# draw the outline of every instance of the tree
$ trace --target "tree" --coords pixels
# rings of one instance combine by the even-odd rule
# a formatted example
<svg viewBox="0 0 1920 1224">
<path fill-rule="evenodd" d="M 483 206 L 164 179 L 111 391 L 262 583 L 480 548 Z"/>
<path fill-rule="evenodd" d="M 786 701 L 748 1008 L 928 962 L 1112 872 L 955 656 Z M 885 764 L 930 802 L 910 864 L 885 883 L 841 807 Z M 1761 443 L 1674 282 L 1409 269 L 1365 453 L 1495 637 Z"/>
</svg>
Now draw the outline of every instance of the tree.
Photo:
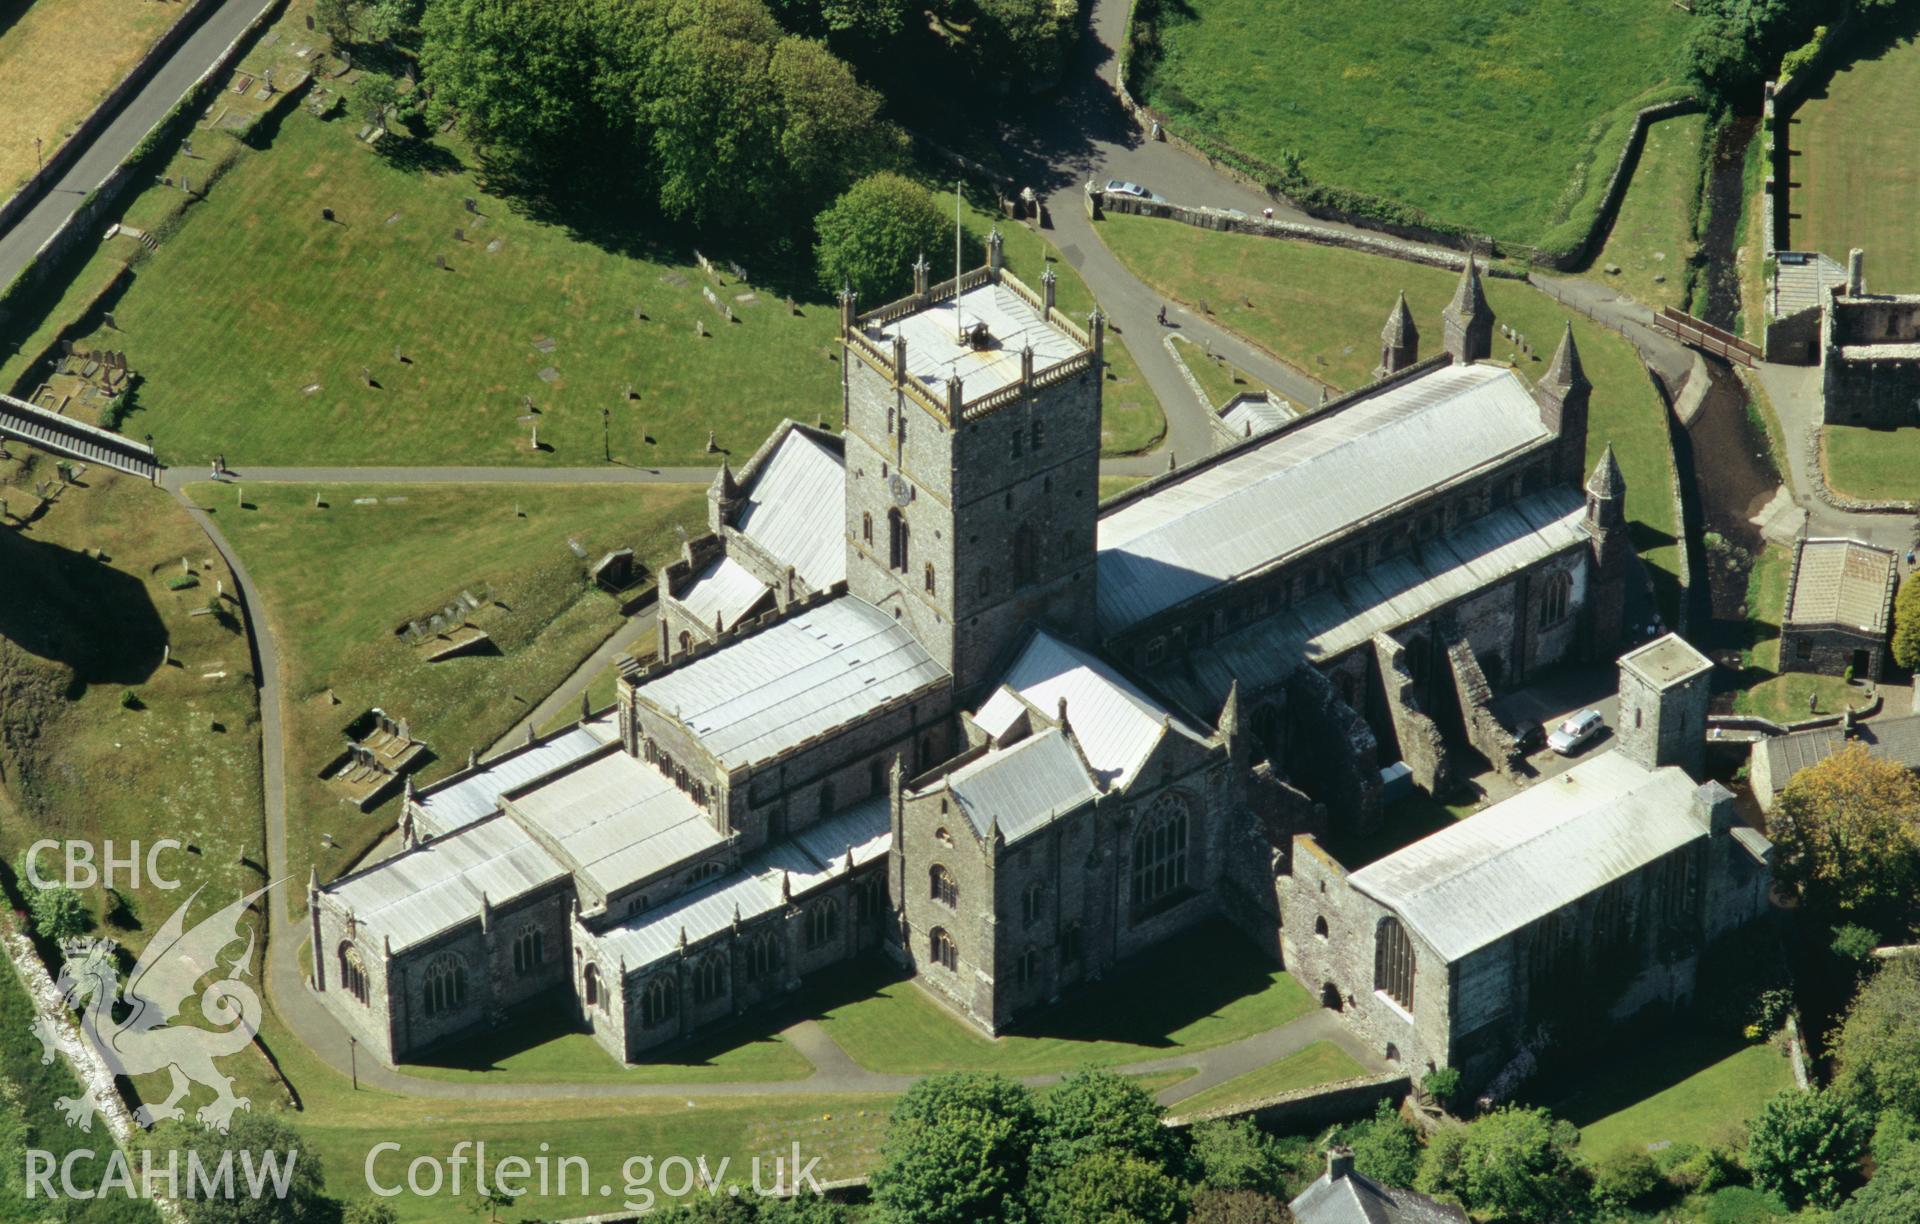
<svg viewBox="0 0 1920 1224">
<path fill-rule="evenodd" d="M 1579 1208 L 1585 1193 L 1572 1154 L 1578 1133 L 1555 1123 L 1547 1110 L 1507 1106 L 1485 1115 L 1462 1128 L 1441 1130 L 1428 1147 L 1418 1180 L 1418 1189 L 1429 1194 L 1450 1194 L 1473 1212 L 1526 1220 L 1549 1220 Z"/>
<path fill-rule="evenodd" d="M 392 78 L 376 73 L 364 73 L 353 88 L 353 103 L 357 115 L 365 121 L 376 125 L 384 132 L 387 128 L 387 117 L 400 98 L 397 85 Z"/>
<path fill-rule="evenodd" d="M 1285 1203 L 1280 1198 L 1250 1190 L 1227 1190 L 1204 1188 L 1194 1192 L 1189 1224 L 1291 1224 L 1294 1218 Z"/>
<path fill-rule="evenodd" d="M 467 1202 L 468 1210 L 477 1216 L 483 1216 L 491 1224 L 497 1224 L 501 1209 L 510 1209 L 515 1205 L 518 1196 L 509 1193 L 497 1186 L 492 1186 L 482 1190 L 477 1189 L 474 1196 Z"/>
<path fill-rule="evenodd" d="M 698 226 L 734 226 L 769 216 L 778 205 L 781 103 L 768 73 L 771 51 L 781 32 L 759 0 L 672 0 L 667 11 L 667 31 L 647 72 L 649 138 L 652 168 L 662 212 Z"/>
<path fill-rule="evenodd" d="M 1895 1110 L 1920 1121 L 1920 958 L 1908 956 L 1888 961 L 1860 988 L 1845 1017 L 1835 1046 L 1838 1068 L 1835 1085 L 1870 1108 Z"/>
<path fill-rule="evenodd" d="M 359 1201 L 347 1206 L 342 1214 L 342 1224 L 398 1224 L 398 1213 L 391 1203 L 377 1199 Z"/>
<path fill-rule="evenodd" d="M 467 134 L 478 143 L 527 159 L 560 158 L 579 145 L 594 128 L 595 83 L 582 77 L 598 60 L 590 37 L 593 14 L 581 0 L 434 0 L 423 12 L 420 64 L 432 91 L 435 118 L 458 116 Z"/>
<path fill-rule="evenodd" d="M 1810 1091 L 1787 1090 L 1775 1096 L 1749 1124 L 1747 1163 L 1757 1187 L 1780 1195 L 1796 1208 L 1806 1203 L 1831 1209 L 1841 1201 L 1865 1151 L 1870 1128 L 1864 1115 L 1839 1092 L 1818 1089 Z"/>
<path fill-rule="evenodd" d="M 801 1196 L 787 1199 L 769 1199 L 758 1202 L 758 1224 L 847 1224 L 850 1218 L 848 1208 L 820 1197 Z"/>
<path fill-rule="evenodd" d="M 810 208 L 834 197 L 880 162 L 885 151 L 886 127 L 879 122 L 880 96 L 859 84 L 850 68 L 821 43 L 788 36 L 774 47 L 767 72 L 780 109 L 779 153 L 787 172 L 784 189 Z"/>
<path fill-rule="evenodd" d="M 35 931 L 42 939 L 56 945 L 84 934 L 92 924 L 91 917 L 78 893 L 64 884 L 51 887 L 31 889 L 28 898 L 28 908 Z"/>
<path fill-rule="evenodd" d="M 1062 1168 L 1103 1150 L 1128 1154 L 1164 1166 L 1185 1164 L 1185 1153 L 1179 1148 L 1175 1134 L 1161 1124 L 1162 1110 L 1146 1090 L 1109 1070 L 1081 1069 L 1066 1077 L 1041 1100 L 1038 1113 L 1042 1137 L 1031 1162 L 1037 1171 Z"/>
<path fill-rule="evenodd" d="M 1597 1204 L 1610 1211 L 1623 1212 L 1652 1195 L 1662 1183 L 1661 1175 L 1652 1157 L 1642 1151 L 1624 1149 L 1612 1153 L 1595 1164 L 1593 1171 L 1593 1196 Z"/>
<path fill-rule="evenodd" d="M 352 45 L 356 40 L 359 5 L 352 0 L 315 0 L 314 9 L 315 24 L 321 32 L 327 35 L 331 44 L 337 48 Z"/>
<path fill-rule="evenodd" d="M 1169 1174 L 1160 1163 L 1116 1149 L 1100 1149 L 1042 1175 L 1034 1196 L 1035 1216 L 1045 1224 L 1178 1224 L 1188 1217 L 1188 1188 Z"/>
<path fill-rule="evenodd" d="M 1039 1140 L 1040 1130 L 1031 1095 L 1021 1085 L 998 1075 L 956 1073 L 922 1079 L 907 1090 L 896 1105 L 882 1150 L 882 1161 L 870 1180 L 880 1219 L 898 1224 L 966 1224 L 983 1219 L 1007 1220 L 1013 1224 L 1025 1219 L 1022 1203 L 1029 1154 Z"/>
<path fill-rule="evenodd" d="M 1192 1156 L 1202 1185 L 1218 1190 L 1238 1190 L 1276 1194 L 1284 1190 L 1289 1169 L 1288 1161 L 1273 1138 L 1262 1131 L 1248 1118 L 1229 1121 L 1211 1121 L 1194 1124 L 1191 1134 Z"/>
<path fill-rule="evenodd" d="M 1909 580 L 1902 583 L 1894 607 L 1894 624 L 1891 641 L 1891 652 L 1894 659 L 1900 666 L 1909 669 L 1920 668 L 1920 581 Z"/>
<path fill-rule="evenodd" d="M 185 1146 L 197 1153 L 204 1168 L 217 1168 L 224 1153 L 231 1153 L 235 1194 L 233 1198 L 188 1198 L 183 1204 L 189 1224 L 318 1224 L 333 1219 L 338 1206 L 324 1194 L 324 1176 L 318 1154 L 307 1148 L 294 1128 L 270 1115 L 241 1110 L 233 1115 L 226 1134 L 200 1126 L 192 1130 Z M 258 1170 L 270 1166 L 283 1174 L 284 1193 L 279 1192 L 279 1179 L 263 1177 L 264 1194 L 252 1195 L 243 1176 L 249 1167 Z"/>
<path fill-rule="evenodd" d="M 1907 907 L 1920 862 L 1920 778 L 1898 763 L 1869 755 L 1864 745 L 1853 743 L 1834 755 L 1795 774 L 1781 792 L 1767 829 L 1776 846 L 1775 878 L 1799 890 L 1806 904 L 1823 913 L 1870 915 L 1877 910 Z"/>
<path fill-rule="evenodd" d="M 1352 1150 L 1356 1170 L 1388 1186 L 1412 1187 L 1418 1176 L 1422 1150 L 1417 1129 L 1401 1117 L 1391 1102 L 1381 1101 L 1372 1119 L 1346 1126 L 1338 1132 L 1338 1142 Z"/>
<path fill-rule="evenodd" d="M 822 284 L 834 291 L 849 283 L 868 305 L 879 305 L 904 292 L 911 282 L 911 264 L 918 256 L 943 248 L 948 222 L 926 189 L 896 173 L 880 172 L 860 180 L 816 219 L 816 260 Z"/>
</svg>

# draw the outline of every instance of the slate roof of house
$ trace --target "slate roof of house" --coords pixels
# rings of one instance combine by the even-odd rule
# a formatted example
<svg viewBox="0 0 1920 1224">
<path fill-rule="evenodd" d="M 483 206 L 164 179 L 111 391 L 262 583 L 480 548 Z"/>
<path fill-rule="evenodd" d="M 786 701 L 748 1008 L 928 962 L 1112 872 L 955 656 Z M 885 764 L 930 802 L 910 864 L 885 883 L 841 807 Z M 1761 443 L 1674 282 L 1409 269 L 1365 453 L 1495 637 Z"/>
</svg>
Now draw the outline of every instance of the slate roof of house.
<svg viewBox="0 0 1920 1224">
<path fill-rule="evenodd" d="M 1350 885 L 1395 912 L 1424 941 L 1451 963 L 1709 833 L 1694 809 L 1695 783 L 1676 767 L 1648 770 L 1613 750 L 1460 821 L 1350 875 Z"/>
<path fill-rule="evenodd" d="M 1468 1218 L 1459 1208 L 1436 1201 L 1411 1190 L 1385 1186 L 1355 1171 L 1336 1178 L 1324 1174 L 1289 1204 L 1294 1219 L 1301 1224 L 1465 1224 Z"/>
<path fill-rule="evenodd" d="M 1006 843 L 1010 845 L 1097 798 L 1101 792 L 1084 759 L 1061 730 L 1050 728 L 1007 747 L 994 749 L 950 774 L 944 781 L 978 835 L 985 837 L 996 824 Z"/>
<path fill-rule="evenodd" d="M 1050 718 L 1056 717 L 1061 697 L 1068 702 L 1068 719 L 1088 763 L 1103 776 L 1109 788 L 1127 786 L 1164 734 L 1178 734 L 1200 743 L 1207 735 L 1138 688 L 1102 659 L 1042 630 L 1035 632 L 1000 681 Z M 982 725 L 995 736 L 1005 728 Z M 1011 706 L 994 707 L 1011 717 Z"/>
<path fill-rule="evenodd" d="M 502 797 L 507 810 L 552 845 L 586 885 L 604 896 L 723 844 L 706 813 L 660 770 L 615 744 L 575 765 Z"/>
<path fill-rule="evenodd" d="M 432 839 L 329 885 L 324 891 L 365 927 L 371 949 L 379 949 L 387 939 L 396 953 L 480 916 L 483 898 L 498 907 L 567 876 L 567 870 L 510 817 L 494 813 L 446 836 Z"/>
<path fill-rule="evenodd" d="M 472 770 L 464 770 L 414 793 L 414 803 L 421 833 L 442 836 L 500 809 L 498 796 L 577 760 L 617 738 L 617 722 L 611 710 L 590 722 L 578 725 L 531 745 L 513 747 L 483 762 Z"/>
<path fill-rule="evenodd" d="M 794 896 L 847 874 L 849 854 L 856 869 L 884 856 L 892 843 L 887 796 L 874 796 L 746 859 L 741 867 L 658 907 L 630 917 L 596 937 L 600 946 L 614 962 L 624 959 L 630 975 L 679 950 L 682 931 L 690 945 L 730 929 L 737 916 L 742 923 L 776 911 L 783 906 L 783 877 Z M 842 921 L 852 921 L 852 914 L 842 914 Z"/>
<path fill-rule="evenodd" d="M 711 633 L 717 621 L 723 630 L 734 628 L 768 592 L 769 587 L 748 570 L 730 557 L 723 555 L 710 562 L 677 599 L 687 610 L 693 620 Z"/>
<path fill-rule="evenodd" d="M 1794 577 L 1784 617 L 1786 624 L 1836 624 L 1878 635 L 1887 631 L 1896 575 L 1894 553 L 1849 539 L 1815 538 L 1800 542 Z"/>
<path fill-rule="evenodd" d="M 736 640 L 661 675 L 638 681 L 636 700 L 678 718 L 727 769 L 768 761 L 819 735 L 851 725 L 884 706 L 945 679 L 947 674 L 894 618 L 854 596 L 841 596 L 803 611 L 764 630 Z"/>
<path fill-rule="evenodd" d="M 1020 381 L 1022 347 L 1034 347 L 1034 370 L 1037 374 L 1084 351 L 1086 346 L 1069 333 L 1044 320 L 1034 306 L 1008 285 L 990 281 L 961 294 L 958 307 L 965 328 L 984 321 L 995 345 L 980 351 L 957 339 L 954 302 L 951 297 L 883 324 L 864 326 L 864 333 L 890 354 L 894 334 L 906 336 L 908 374 L 945 403 L 947 378 L 956 375 L 963 380 L 963 395 L 969 400 Z"/>
<path fill-rule="evenodd" d="M 846 546 L 844 537 L 845 477 L 843 457 L 803 429 L 793 427 L 753 477 L 735 528 L 775 557 L 794 566 L 799 576 L 814 590 L 825 590 L 845 579 Z"/>
<path fill-rule="evenodd" d="M 1413 623 L 1458 600 L 1490 587 L 1563 551 L 1585 545 L 1584 502 L 1576 489 L 1555 486 L 1482 516 L 1423 545 L 1419 557 L 1409 553 L 1382 562 L 1344 580 L 1344 590 L 1327 589 L 1191 652 L 1186 665 L 1154 675 L 1155 682 L 1191 710 L 1218 708 L 1236 677 L 1247 690 L 1275 686 L 1304 661 L 1329 660 L 1370 640 L 1374 634 Z"/>
<path fill-rule="evenodd" d="M 1825 727 L 1774 737 L 1761 742 L 1760 750 L 1767 755 L 1770 776 L 1776 789 L 1785 786 L 1794 774 L 1840 751 L 1849 740 L 1840 727 Z M 1898 763 L 1910 769 L 1920 770 L 1920 715 L 1856 722 L 1854 738 L 1870 755 Z"/>
<path fill-rule="evenodd" d="M 1547 435 L 1537 405 L 1517 373 L 1497 365 L 1445 366 L 1293 427 L 1106 512 L 1098 522 L 1097 611 L 1102 632 L 1109 634 L 1292 554 L 1436 487 L 1510 455 Z"/>
</svg>

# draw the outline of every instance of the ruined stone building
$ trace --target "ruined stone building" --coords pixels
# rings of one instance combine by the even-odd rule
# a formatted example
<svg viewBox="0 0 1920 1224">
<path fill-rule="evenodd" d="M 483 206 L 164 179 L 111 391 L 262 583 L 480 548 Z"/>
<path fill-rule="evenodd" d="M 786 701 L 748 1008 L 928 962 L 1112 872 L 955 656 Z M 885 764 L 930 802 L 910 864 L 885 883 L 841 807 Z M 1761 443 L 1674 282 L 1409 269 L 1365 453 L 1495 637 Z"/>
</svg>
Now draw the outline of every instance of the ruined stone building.
<svg viewBox="0 0 1920 1224">
<path fill-rule="evenodd" d="M 1819 345 L 1825 423 L 1886 428 L 1920 425 L 1920 294 L 1869 294 L 1865 286 L 1862 250 L 1851 251 L 1846 281 L 1832 287 L 1820 324 Z"/>
<path fill-rule="evenodd" d="M 787 991 L 809 972 L 879 947 L 968 1022 L 998 1033 L 1175 930 L 1224 914 L 1278 954 L 1293 937 L 1283 889 L 1296 831 L 1377 819 L 1382 766 L 1405 759 L 1422 785 L 1442 786 L 1476 755 L 1507 765 L 1514 741 L 1486 706 L 1493 693 L 1570 657 L 1612 657 L 1637 564 L 1626 542 L 1623 482 L 1609 452 L 1586 473 L 1588 384 L 1570 331 L 1537 384 L 1487 359 L 1493 318 L 1471 265 L 1443 321 L 1448 351 L 1422 361 L 1410 324 L 1384 349 L 1381 381 L 1103 503 L 1097 497 L 1104 321 L 1072 321 L 1054 305 L 1051 273 L 1035 291 L 1004 271 L 997 234 L 985 266 L 937 286 L 918 265 L 912 295 L 863 314 L 844 298 L 841 433 L 785 424 L 738 472 L 725 466 L 710 489 L 709 526 L 663 574 L 659 662 L 622 675 L 615 707 L 406 796 L 399 854 L 310 891 L 315 987 L 348 1029 L 394 1060 L 531 1004 L 563 1001 L 614 1057 L 631 1060 Z M 1692 797 L 1670 786 L 1646 800 L 1690 820 Z"/>
</svg>

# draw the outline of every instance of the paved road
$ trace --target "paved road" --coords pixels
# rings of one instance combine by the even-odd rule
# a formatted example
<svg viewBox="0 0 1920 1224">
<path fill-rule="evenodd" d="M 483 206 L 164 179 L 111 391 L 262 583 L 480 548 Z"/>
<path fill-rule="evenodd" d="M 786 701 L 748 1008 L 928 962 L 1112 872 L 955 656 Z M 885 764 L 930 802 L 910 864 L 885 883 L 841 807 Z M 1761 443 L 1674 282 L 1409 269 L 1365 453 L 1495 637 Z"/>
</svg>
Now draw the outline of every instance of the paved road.
<svg viewBox="0 0 1920 1224">
<path fill-rule="evenodd" d="M 1916 523 L 1913 514 L 1845 511 L 1833 507 L 1814 494 L 1813 437 L 1823 418 L 1820 367 L 1762 363 L 1756 374 L 1775 410 L 1784 435 L 1783 443 L 1789 470 L 1787 475 L 1795 504 L 1808 514 L 1808 534 L 1815 536 L 1853 536 L 1904 554 L 1913 542 Z"/>
<path fill-rule="evenodd" d="M 259 0 L 225 0 L 183 41 L 172 56 L 123 107 L 72 165 L 19 220 L 0 237 L 0 284 L 10 283 L 80 204 L 180 100 L 190 87 L 216 62 L 223 51 L 266 6 Z"/>
<path fill-rule="evenodd" d="M 637 644 L 647 640 L 656 630 L 658 605 L 653 603 L 629 618 L 561 684 L 493 744 L 482 757 L 490 757 L 525 741 L 529 727 L 536 729 L 563 712 L 576 711 L 581 697 L 603 670 Z"/>
</svg>

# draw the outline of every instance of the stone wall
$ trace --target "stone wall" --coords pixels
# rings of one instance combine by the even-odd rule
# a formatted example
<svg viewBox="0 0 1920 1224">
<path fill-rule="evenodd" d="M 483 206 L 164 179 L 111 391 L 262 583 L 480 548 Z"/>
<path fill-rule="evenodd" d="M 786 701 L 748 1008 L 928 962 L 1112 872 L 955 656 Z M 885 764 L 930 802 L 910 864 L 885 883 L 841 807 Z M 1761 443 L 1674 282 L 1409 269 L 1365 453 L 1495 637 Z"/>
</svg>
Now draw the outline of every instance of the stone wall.
<svg viewBox="0 0 1920 1224">
<path fill-rule="evenodd" d="M 1523 755 L 1512 734 L 1490 710 L 1493 692 L 1469 640 L 1459 630 L 1457 625 L 1442 626 L 1447 663 L 1468 744 L 1485 758 L 1504 776 L 1515 776 L 1515 763 Z"/>
<path fill-rule="evenodd" d="M 1448 748 L 1437 726 L 1422 706 L 1417 694 L 1418 685 L 1408 667 L 1406 646 L 1389 635 L 1379 632 L 1372 639 L 1372 651 L 1381 681 L 1387 720 L 1394 734 L 1400 759 L 1409 767 L 1413 782 L 1430 794 L 1444 793 L 1453 776 Z"/>
<path fill-rule="evenodd" d="M 1184 1114 L 1176 1102 L 1166 1120 L 1169 1125 L 1186 1126 L 1199 1122 L 1249 1117 L 1264 1129 L 1285 1132 L 1316 1130 L 1331 1124 L 1370 1117 L 1379 1103 L 1401 1100 L 1413 1088 L 1410 1076 L 1396 1070 L 1373 1076 L 1361 1077 L 1278 1093 L 1249 1102 Z"/>
<path fill-rule="evenodd" d="M 1789 625 L 1781 627 L 1779 664 L 1781 672 L 1800 672 L 1842 677 L 1851 669 L 1854 679 L 1879 681 L 1884 678 L 1887 644 L 1884 638 L 1836 625 Z M 1864 655 L 1864 666 L 1860 665 L 1859 655 Z"/>
</svg>

